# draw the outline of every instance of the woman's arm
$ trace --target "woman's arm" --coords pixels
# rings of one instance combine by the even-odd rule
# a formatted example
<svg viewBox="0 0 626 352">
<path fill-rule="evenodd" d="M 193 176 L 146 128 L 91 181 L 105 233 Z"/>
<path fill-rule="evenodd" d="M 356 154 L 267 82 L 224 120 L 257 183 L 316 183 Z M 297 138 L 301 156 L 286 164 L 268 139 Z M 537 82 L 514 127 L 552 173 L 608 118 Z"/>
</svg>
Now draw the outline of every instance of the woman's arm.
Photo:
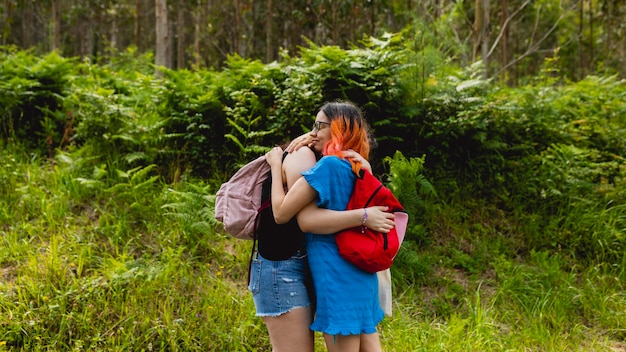
<svg viewBox="0 0 626 352">
<path fill-rule="evenodd" d="M 332 234 L 348 228 L 362 226 L 365 210 L 367 214 L 365 226 L 375 231 L 387 233 L 395 226 L 394 219 L 394 214 L 387 212 L 388 208 L 385 206 L 375 206 L 364 209 L 358 209 L 341 211 L 337 211 L 319 208 L 316 206 L 315 202 L 311 202 L 297 214 L 298 224 L 302 231 L 318 234 Z"/>
<path fill-rule="evenodd" d="M 298 177 L 289 188 L 289 191 L 286 195 L 283 187 L 282 156 L 283 152 L 280 147 L 276 147 L 266 154 L 266 159 L 271 168 L 272 182 L 271 192 L 272 202 L 272 208 L 276 222 L 279 224 L 287 223 L 293 217 L 304 207 L 315 199 L 317 195 L 316 191 L 309 185 L 303 177 Z M 300 150 L 306 150 L 303 148 L 298 151 L 290 154 L 288 158 L 293 157 L 293 160 L 299 160 L 298 157 Z M 287 165 L 285 166 L 289 171 L 285 173 L 291 175 L 296 173 Z M 293 181 L 295 177 L 289 176 Z"/>
<path fill-rule="evenodd" d="M 386 212 L 386 207 L 378 206 L 371 207 L 366 210 L 360 209 L 341 211 L 337 211 L 319 208 L 315 205 L 316 192 L 302 176 L 301 172 L 307 170 L 314 165 L 316 161 L 313 152 L 307 148 L 303 148 L 289 154 L 283 162 L 282 157 L 283 151 L 277 146 L 265 156 L 271 167 L 272 179 L 272 206 L 276 223 L 286 223 L 297 214 L 299 226 L 303 231 L 321 234 L 332 234 L 344 229 L 363 225 L 364 211 L 368 213 L 365 225 L 374 230 L 386 233 L 394 227 L 393 214 Z M 285 194 L 283 184 L 283 176 L 287 179 L 287 184 L 289 191 Z M 349 157 L 361 157 L 356 152 Z"/>
<path fill-rule="evenodd" d="M 297 180 L 302 177 L 302 172 L 308 170 L 314 166 L 317 161 L 315 154 L 310 148 L 302 148 L 298 150 L 288 154 L 282 162 L 282 168 L 284 184 L 286 184 L 288 191 L 292 187 Z"/>
<path fill-rule="evenodd" d="M 371 174 L 372 172 L 371 165 L 368 160 L 364 158 L 358 153 L 350 149 L 351 150 L 348 150 L 344 151 L 344 157 L 348 159 L 352 159 L 361 163 L 361 168 L 368 170 Z"/>
</svg>

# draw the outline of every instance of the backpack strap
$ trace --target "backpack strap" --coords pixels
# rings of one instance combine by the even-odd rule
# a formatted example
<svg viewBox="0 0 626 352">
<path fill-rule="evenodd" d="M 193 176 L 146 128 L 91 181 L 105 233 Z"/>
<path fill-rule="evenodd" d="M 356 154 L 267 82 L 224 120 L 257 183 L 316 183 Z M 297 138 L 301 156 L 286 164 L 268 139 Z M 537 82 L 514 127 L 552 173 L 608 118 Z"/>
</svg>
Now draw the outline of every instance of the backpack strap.
<svg viewBox="0 0 626 352">
<path fill-rule="evenodd" d="M 255 220 L 253 236 L 253 244 L 252 244 L 250 257 L 248 265 L 248 277 L 247 281 L 249 286 L 250 282 L 251 273 L 252 267 L 251 269 L 252 262 L 255 256 L 258 252 L 258 241 L 256 228 L 257 230 L 259 223 L 259 217 L 257 216 Z M 284 151 L 281 162 L 284 162 L 284 160 L 289 153 L 290 152 Z M 261 202 L 260 209 L 267 206 L 271 206 L 271 202 L 268 204 L 264 204 L 264 202 Z M 268 179 L 271 180 L 271 171 L 268 176 Z M 269 191 L 271 195 L 271 182 Z M 266 195 L 262 194 L 262 198 Z"/>
</svg>

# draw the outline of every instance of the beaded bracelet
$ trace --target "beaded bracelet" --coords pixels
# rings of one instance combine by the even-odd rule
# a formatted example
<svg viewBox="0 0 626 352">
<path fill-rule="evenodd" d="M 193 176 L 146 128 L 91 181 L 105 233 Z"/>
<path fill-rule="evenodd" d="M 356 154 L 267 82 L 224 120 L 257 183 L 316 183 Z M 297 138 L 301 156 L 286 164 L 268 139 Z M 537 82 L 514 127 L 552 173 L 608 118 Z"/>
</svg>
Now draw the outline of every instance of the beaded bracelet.
<svg viewBox="0 0 626 352">
<path fill-rule="evenodd" d="M 368 218 L 368 216 L 366 208 L 364 208 L 363 218 L 362 225 L 362 233 L 364 233 L 367 228 L 366 226 L 366 222 Z"/>
</svg>

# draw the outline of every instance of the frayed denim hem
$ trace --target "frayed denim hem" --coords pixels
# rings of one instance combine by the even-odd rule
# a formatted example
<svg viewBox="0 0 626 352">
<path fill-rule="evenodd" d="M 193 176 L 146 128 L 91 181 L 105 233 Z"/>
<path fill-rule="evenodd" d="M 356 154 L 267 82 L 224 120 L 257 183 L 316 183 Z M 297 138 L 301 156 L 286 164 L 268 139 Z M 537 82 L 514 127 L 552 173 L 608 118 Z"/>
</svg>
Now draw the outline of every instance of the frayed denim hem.
<svg viewBox="0 0 626 352">
<path fill-rule="evenodd" d="M 298 306 L 290 307 L 289 309 L 276 313 L 258 313 L 257 311 L 256 316 L 259 317 L 277 317 L 283 315 L 292 311 L 295 309 L 304 308 L 310 307 L 311 305 L 312 304 L 308 304 L 303 306 Z"/>
</svg>

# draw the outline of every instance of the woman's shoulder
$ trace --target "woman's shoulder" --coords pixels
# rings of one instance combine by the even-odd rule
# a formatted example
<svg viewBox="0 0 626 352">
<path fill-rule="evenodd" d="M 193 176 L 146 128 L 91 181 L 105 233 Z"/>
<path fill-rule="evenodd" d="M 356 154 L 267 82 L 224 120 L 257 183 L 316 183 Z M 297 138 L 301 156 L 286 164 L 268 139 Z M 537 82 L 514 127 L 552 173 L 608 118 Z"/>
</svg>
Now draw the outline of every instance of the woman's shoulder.
<svg viewBox="0 0 626 352">
<path fill-rule="evenodd" d="M 303 156 L 307 157 L 311 156 L 315 157 L 315 153 L 314 152 L 311 148 L 307 147 L 302 147 L 289 153 L 287 157 L 294 158 L 303 157 Z"/>
<path fill-rule="evenodd" d="M 304 147 L 297 150 L 287 154 L 284 158 L 283 165 L 284 168 L 307 169 L 313 166 L 317 162 L 315 154 L 309 147 Z"/>
</svg>

